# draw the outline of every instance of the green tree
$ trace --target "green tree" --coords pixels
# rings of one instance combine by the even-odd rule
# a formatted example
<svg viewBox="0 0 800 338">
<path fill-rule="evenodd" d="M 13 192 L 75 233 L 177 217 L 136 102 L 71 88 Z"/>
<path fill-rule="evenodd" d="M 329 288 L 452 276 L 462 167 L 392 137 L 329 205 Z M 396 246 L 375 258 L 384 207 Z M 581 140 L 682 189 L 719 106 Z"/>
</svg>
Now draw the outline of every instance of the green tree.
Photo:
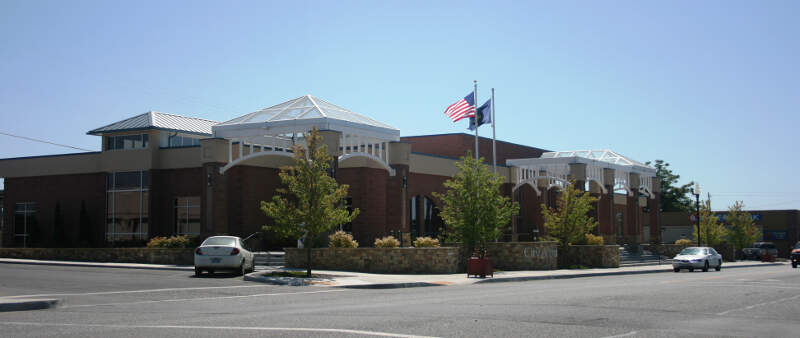
<svg viewBox="0 0 800 338">
<path fill-rule="evenodd" d="M 541 207 L 544 220 L 544 227 L 547 229 L 548 235 L 558 240 L 560 245 L 579 244 L 583 243 L 586 239 L 586 234 L 591 232 L 596 227 L 598 223 L 594 218 L 588 215 L 597 199 L 591 196 L 588 191 L 581 191 L 576 188 L 574 182 L 571 182 L 561 193 L 556 203 L 556 208 L 549 208 L 543 203 Z"/>
<path fill-rule="evenodd" d="M 669 167 L 670 164 L 662 160 L 657 159 L 653 165 L 656 169 L 656 177 L 659 179 L 661 187 L 661 209 L 666 212 L 677 211 L 690 211 L 694 210 L 692 199 L 688 195 L 691 191 L 691 187 L 695 182 L 691 182 L 679 186 L 677 185 L 680 175 L 674 174 Z M 644 164 L 651 165 L 649 161 Z"/>
<path fill-rule="evenodd" d="M 714 246 L 722 243 L 728 234 L 728 231 L 724 225 L 719 220 L 710 208 L 710 201 L 707 200 L 701 203 L 700 216 L 700 233 L 702 242 L 710 246 Z M 697 228 L 694 226 L 693 235 L 695 241 L 698 241 L 697 234 Z"/>
<path fill-rule="evenodd" d="M 274 195 L 271 202 L 261 201 L 261 210 L 272 219 L 274 225 L 266 225 L 262 228 L 267 231 L 272 231 L 281 237 L 299 238 L 305 236 L 305 246 L 307 250 L 307 276 L 310 277 L 312 265 L 311 250 L 315 237 L 331 229 L 340 224 L 351 222 L 358 214 L 359 210 L 355 209 L 350 213 L 341 201 L 347 196 L 348 185 L 340 185 L 328 173 L 331 166 L 332 158 L 328 153 L 327 146 L 321 143 L 321 137 L 315 127 L 310 134 L 305 134 L 307 148 L 297 145 L 293 146 L 294 154 L 294 165 L 282 168 L 279 176 L 282 182 L 287 188 L 277 189 L 278 194 Z"/>
<path fill-rule="evenodd" d="M 440 215 L 446 225 L 446 234 L 447 239 L 461 242 L 468 254 L 477 251 L 479 258 L 484 258 L 486 253 L 486 244 L 497 239 L 511 220 L 519 211 L 519 206 L 517 202 L 512 202 L 510 198 L 500 194 L 500 187 L 504 180 L 501 176 L 491 171 L 487 165 L 483 163 L 483 158 L 476 159 L 468 152 L 466 156 L 461 157 L 457 163 L 458 173 L 443 184 L 447 189 L 444 194 L 433 192 L 434 196 L 444 202 Z"/>
<path fill-rule="evenodd" d="M 743 210 L 744 204 L 740 201 L 736 201 L 733 205 L 729 207 L 729 211 L 726 217 L 726 222 L 729 226 L 728 237 L 729 242 L 734 245 L 734 247 L 737 252 L 744 248 L 748 247 L 762 238 L 762 232 L 756 227 L 751 215 Z"/>
</svg>

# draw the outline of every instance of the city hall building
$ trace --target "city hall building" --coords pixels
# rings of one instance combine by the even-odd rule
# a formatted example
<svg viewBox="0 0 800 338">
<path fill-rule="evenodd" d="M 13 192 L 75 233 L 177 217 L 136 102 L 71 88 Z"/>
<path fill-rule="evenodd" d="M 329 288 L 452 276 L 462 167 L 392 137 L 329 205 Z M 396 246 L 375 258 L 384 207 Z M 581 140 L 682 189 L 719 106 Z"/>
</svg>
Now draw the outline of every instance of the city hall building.
<svg viewBox="0 0 800 338">
<path fill-rule="evenodd" d="M 438 214 L 443 204 L 432 193 L 444 191 L 443 183 L 455 174 L 457 158 L 474 149 L 474 137 L 464 133 L 402 137 L 398 129 L 315 97 L 307 95 L 223 122 L 156 112 L 149 112 L 88 131 L 103 143 L 99 152 L 0 159 L 0 177 L 4 178 L 2 246 L 11 247 L 121 246 L 140 245 L 151 237 L 177 235 L 204 236 L 215 234 L 247 236 L 271 222 L 259 208 L 282 186 L 278 174 L 282 166 L 292 165 L 292 146 L 304 144 L 303 134 L 316 127 L 334 160 L 331 175 L 340 183 L 350 185 L 346 204 L 361 211 L 353 223 L 341 225 L 364 246 L 370 246 L 375 238 L 398 232 L 409 233 L 413 236 L 439 236 L 445 226 Z M 540 205 L 554 206 L 559 191 L 569 183 L 589 191 L 598 198 L 592 214 L 600 223 L 596 231 L 610 242 L 645 242 L 659 239 L 659 185 L 653 168 L 608 150 L 554 151 L 500 141 L 496 143 L 497 173 L 505 179 L 501 193 L 521 203 L 520 215 L 511 220 L 502 241 L 528 241 L 545 234 Z M 273 248 L 293 244 L 266 234 L 258 247 Z M 480 155 L 492 159 L 492 139 L 479 138 Z"/>
</svg>

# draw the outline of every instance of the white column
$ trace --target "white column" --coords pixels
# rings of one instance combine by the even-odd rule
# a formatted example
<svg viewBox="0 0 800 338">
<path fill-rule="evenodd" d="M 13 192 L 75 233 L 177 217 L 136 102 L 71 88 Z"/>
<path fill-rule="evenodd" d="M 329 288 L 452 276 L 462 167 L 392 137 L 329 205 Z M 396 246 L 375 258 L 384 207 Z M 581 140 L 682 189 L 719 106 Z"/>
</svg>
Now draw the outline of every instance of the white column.
<svg viewBox="0 0 800 338">
<path fill-rule="evenodd" d="M 243 156 L 243 146 L 244 144 L 243 139 L 239 139 L 239 145 L 238 149 L 239 151 L 239 158 L 240 160 Z"/>
<path fill-rule="evenodd" d="M 228 159 L 228 163 L 231 163 L 232 161 L 232 148 L 233 140 L 231 139 L 229 139 Z"/>
</svg>

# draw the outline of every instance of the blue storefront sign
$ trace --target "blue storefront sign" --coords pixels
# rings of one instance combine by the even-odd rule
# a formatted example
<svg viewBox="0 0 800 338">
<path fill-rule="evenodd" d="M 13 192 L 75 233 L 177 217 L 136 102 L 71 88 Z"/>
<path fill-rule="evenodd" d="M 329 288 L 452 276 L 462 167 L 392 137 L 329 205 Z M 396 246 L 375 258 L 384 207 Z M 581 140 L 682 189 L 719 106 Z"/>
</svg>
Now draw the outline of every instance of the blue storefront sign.
<svg viewBox="0 0 800 338">
<path fill-rule="evenodd" d="M 786 231 L 764 231 L 763 236 L 765 240 L 786 240 L 788 237 L 788 232 Z"/>
</svg>

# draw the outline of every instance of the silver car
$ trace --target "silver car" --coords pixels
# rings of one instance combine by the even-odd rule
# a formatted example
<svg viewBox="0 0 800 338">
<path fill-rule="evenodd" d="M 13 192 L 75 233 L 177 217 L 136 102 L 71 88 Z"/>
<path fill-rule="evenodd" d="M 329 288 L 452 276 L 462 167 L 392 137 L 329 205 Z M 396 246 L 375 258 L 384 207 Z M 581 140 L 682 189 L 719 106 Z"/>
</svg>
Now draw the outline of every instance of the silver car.
<svg viewBox="0 0 800 338">
<path fill-rule="evenodd" d="M 695 269 L 702 269 L 704 272 L 709 270 L 709 267 L 713 266 L 716 271 L 720 271 L 722 266 L 722 256 L 710 247 L 687 247 L 673 258 L 673 269 L 676 273 L 685 268 L 691 272 Z"/>
<path fill-rule="evenodd" d="M 241 238 L 233 236 L 214 236 L 206 239 L 195 251 L 194 258 L 195 276 L 200 276 L 204 269 L 211 274 L 219 270 L 231 270 L 242 275 L 254 271 L 254 257 L 253 253 L 246 249 Z"/>
</svg>

